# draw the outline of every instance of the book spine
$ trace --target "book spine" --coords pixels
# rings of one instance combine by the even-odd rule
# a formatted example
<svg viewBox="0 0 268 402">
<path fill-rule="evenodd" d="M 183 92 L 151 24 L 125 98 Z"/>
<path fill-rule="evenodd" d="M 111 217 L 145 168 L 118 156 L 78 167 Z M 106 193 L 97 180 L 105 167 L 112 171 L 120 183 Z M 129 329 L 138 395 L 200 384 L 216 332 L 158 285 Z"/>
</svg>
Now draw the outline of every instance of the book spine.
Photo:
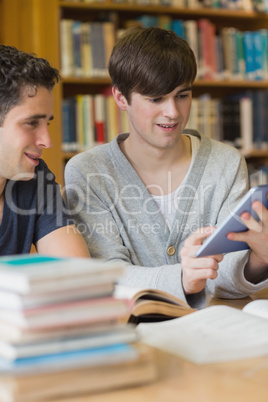
<svg viewBox="0 0 268 402">
<path fill-rule="evenodd" d="M 91 24 L 91 40 L 92 54 L 93 76 L 97 77 L 98 76 L 107 76 L 106 61 L 105 55 L 104 32 L 103 24 L 98 22 L 94 22 L 92 23 Z"/>
<path fill-rule="evenodd" d="M 105 99 L 104 95 L 100 94 L 98 94 L 94 96 L 95 111 L 95 135 L 97 145 L 103 144 L 106 140 L 105 129 Z"/>
<path fill-rule="evenodd" d="M 245 78 L 249 80 L 253 80 L 255 78 L 254 65 L 253 56 L 254 58 L 253 51 L 253 39 L 252 32 L 248 31 L 245 31 L 243 35 L 244 54 L 245 58 Z"/>
<path fill-rule="evenodd" d="M 79 21 L 74 21 L 72 26 L 73 32 L 73 44 L 74 64 L 74 72 L 76 76 L 82 76 L 82 69 L 81 50 L 81 35 L 82 37 L 81 29 L 82 23 Z"/>
<path fill-rule="evenodd" d="M 60 52 L 61 60 L 61 74 L 64 76 L 70 76 L 74 74 L 74 55 L 73 51 L 74 47 L 73 42 L 73 31 L 72 33 L 73 20 L 63 19 L 60 22 L 60 40 L 61 54 Z"/>
</svg>

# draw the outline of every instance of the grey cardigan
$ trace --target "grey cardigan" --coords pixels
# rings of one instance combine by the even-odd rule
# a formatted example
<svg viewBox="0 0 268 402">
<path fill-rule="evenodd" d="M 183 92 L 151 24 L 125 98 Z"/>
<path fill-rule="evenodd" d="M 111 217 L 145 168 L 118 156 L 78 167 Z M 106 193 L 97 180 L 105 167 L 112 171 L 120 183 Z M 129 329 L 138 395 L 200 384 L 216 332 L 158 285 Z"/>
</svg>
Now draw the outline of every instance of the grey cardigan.
<svg viewBox="0 0 268 402">
<path fill-rule="evenodd" d="M 210 139 L 193 130 L 185 130 L 184 134 L 197 136 L 200 140 L 199 150 L 179 198 L 174 225 L 169 229 L 155 202 L 132 166 L 121 151 L 118 143 L 126 138 L 129 134 L 120 134 L 111 142 L 97 147 L 73 157 L 67 164 L 65 174 L 67 201 L 77 225 L 85 239 L 92 257 L 123 260 L 129 264 L 127 274 L 119 283 L 134 287 L 162 289 L 177 296 L 197 308 L 203 307 L 205 302 L 205 291 L 185 297 L 181 280 L 180 251 L 186 238 L 197 228 L 221 223 L 248 189 L 248 179 L 246 162 L 237 150 L 225 144 Z M 243 271 L 249 255 L 248 251 L 226 254 L 221 263 L 217 279 L 207 281 L 206 290 L 218 297 L 231 298 L 240 298 L 268 286 L 268 281 L 254 285 L 245 279 Z M 174 247 L 176 253 L 167 252 L 170 246 Z"/>
</svg>

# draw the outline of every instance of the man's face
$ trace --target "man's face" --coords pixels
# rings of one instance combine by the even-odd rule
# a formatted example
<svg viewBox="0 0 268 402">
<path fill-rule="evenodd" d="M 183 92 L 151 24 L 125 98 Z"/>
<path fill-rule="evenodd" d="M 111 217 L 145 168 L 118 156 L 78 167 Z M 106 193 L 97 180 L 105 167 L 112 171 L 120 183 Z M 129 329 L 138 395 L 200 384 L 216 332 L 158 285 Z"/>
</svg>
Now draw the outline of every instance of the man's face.
<svg viewBox="0 0 268 402">
<path fill-rule="evenodd" d="M 48 124 L 53 118 L 53 97 L 52 92 L 43 87 L 38 87 L 35 96 L 30 97 L 28 94 L 34 94 L 34 89 L 29 88 L 25 89 L 23 98 L 21 103 L 13 108 L 6 114 L 3 125 L 0 129 L 0 179 L 2 183 L 7 179 L 20 180 L 30 180 L 34 175 L 34 171 L 39 162 L 39 158 L 41 157 L 43 148 L 49 148 L 53 145 L 48 130 Z"/>
<path fill-rule="evenodd" d="M 126 109 L 128 114 L 131 136 L 137 138 L 141 145 L 145 142 L 156 148 L 163 149 L 172 148 L 179 140 L 189 118 L 192 96 L 192 88 L 188 86 L 179 86 L 170 93 L 166 95 L 154 98 L 142 95 L 134 92 L 131 96 L 131 104 L 127 104 Z"/>
</svg>

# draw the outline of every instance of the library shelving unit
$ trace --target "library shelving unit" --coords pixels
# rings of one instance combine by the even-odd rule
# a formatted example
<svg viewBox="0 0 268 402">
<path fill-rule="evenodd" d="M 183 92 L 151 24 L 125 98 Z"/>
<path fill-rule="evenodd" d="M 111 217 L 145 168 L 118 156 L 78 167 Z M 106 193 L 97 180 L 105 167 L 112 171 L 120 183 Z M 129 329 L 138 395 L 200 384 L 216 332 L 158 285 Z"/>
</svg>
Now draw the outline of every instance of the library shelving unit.
<svg viewBox="0 0 268 402">
<path fill-rule="evenodd" d="M 84 3 L 86 2 L 55 0 L 2 0 L 4 17 L 7 22 L 4 25 L 4 43 L 15 45 L 26 51 L 31 51 L 47 59 L 56 67 L 60 69 L 60 19 L 69 19 L 87 21 L 95 21 L 102 20 L 107 13 L 113 13 L 116 17 L 118 30 L 124 26 L 124 21 L 137 18 L 139 16 L 147 14 L 152 15 L 168 15 L 174 18 L 186 20 L 190 19 L 197 20 L 201 18 L 206 18 L 212 21 L 220 29 L 227 26 L 237 28 L 243 31 L 248 30 L 268 29 L 268 14 L 251 11 L 242 11 L 223 9 L 199 8 L 195 9 L 153 5 L 138 5 L 119 3 L 108 1 Z M 93 78 L 64 77 L 54 92 L 54 108 L 55 120 L 51 126 L 51 134 L 54 144 L 53 148 L 45 152 L 45 159 L 56 176 L 59 183 L 63 184 L 63 172 L 66 161 L 74 154 L 62 152 L 62 133 L 61 106 L 63 98 L 77 94 L 95 94 L 111 83 L 108 77 Z M 193 97 L 206 93 L 210 93 L 212 97 L 221 97 L 241 90 L 252 89 L 268 89 L 268 81 L 248 81 L 244 80 L 234 81 L 197 80 L 194 84 Z M 248 160 L 268 159 L 268 151 L 261 151 L 253 150 L 245 155 Z"/>
</svg>

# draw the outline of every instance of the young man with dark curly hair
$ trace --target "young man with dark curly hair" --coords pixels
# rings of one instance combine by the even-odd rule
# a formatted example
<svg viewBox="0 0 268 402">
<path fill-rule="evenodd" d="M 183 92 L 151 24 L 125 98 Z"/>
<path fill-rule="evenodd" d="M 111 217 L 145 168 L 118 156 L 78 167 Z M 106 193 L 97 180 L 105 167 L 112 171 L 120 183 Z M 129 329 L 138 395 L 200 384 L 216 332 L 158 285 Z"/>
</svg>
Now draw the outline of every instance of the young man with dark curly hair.
<svg viewBox="0 0 268 402">
<path fill-rule="evenodd" d="M 185 130 L 191 108 L 192 86 L 196 76 L 196 61 L 192 51 L 186 42 L 171 31 L 153 27 L 129 29 L 121 36 L 113 49 L 109 63 L 109 71 L 112 81 L 114 98 L 119 108 L 127 113 L 129 124 L 129 133 L 120 134 L 111 142 L 80 154 L 69 161 L 65 174 L 67 186 L 68 202 L 78 226 L 83 233 L 92 256 L 126 261 L 129 265 L 128 272 L 120 283 L 139 288 L 158 288 L 173 294 L 187 301 L 191 306 L 199 308 L 205 304 L 205 290 L 219 297 L 240 298 L 268 286 L 268 212 L 261 203 L 256 202 L 254 208 L 263 221 L 259 223 L 246 213 L 242 217 L 250 231 L 243 233 L 229 234 L 230 239 L 246 241 L 252 250 L 200 258 L 195 257 L 197 251 L 205 237 L 209 236 L 226 217 L 248 189 L 248 176 L 246 163 L 239 151 L 225 144 L 213 140 L 194 130 Z"/>
<path fill-rule="evenodd" d="M 47 127 L 53 119 L 53 98 L 52 89 L 60 78 L 59 72 L 49 64 L 46 60 L 18 50 L 15 47 L 0 45 L 0 223 L 0 256 L 29 253 L 33 243 L 39 253 L 57 256 L 89 257 L 88 249 L 83 238 L 73 225 L 68 224 L 69 215 L 65 207 L 60 191 L 53 174 L 41 158 L 43 149 L 52 147 L 52 141 Z"/>
</svg>

